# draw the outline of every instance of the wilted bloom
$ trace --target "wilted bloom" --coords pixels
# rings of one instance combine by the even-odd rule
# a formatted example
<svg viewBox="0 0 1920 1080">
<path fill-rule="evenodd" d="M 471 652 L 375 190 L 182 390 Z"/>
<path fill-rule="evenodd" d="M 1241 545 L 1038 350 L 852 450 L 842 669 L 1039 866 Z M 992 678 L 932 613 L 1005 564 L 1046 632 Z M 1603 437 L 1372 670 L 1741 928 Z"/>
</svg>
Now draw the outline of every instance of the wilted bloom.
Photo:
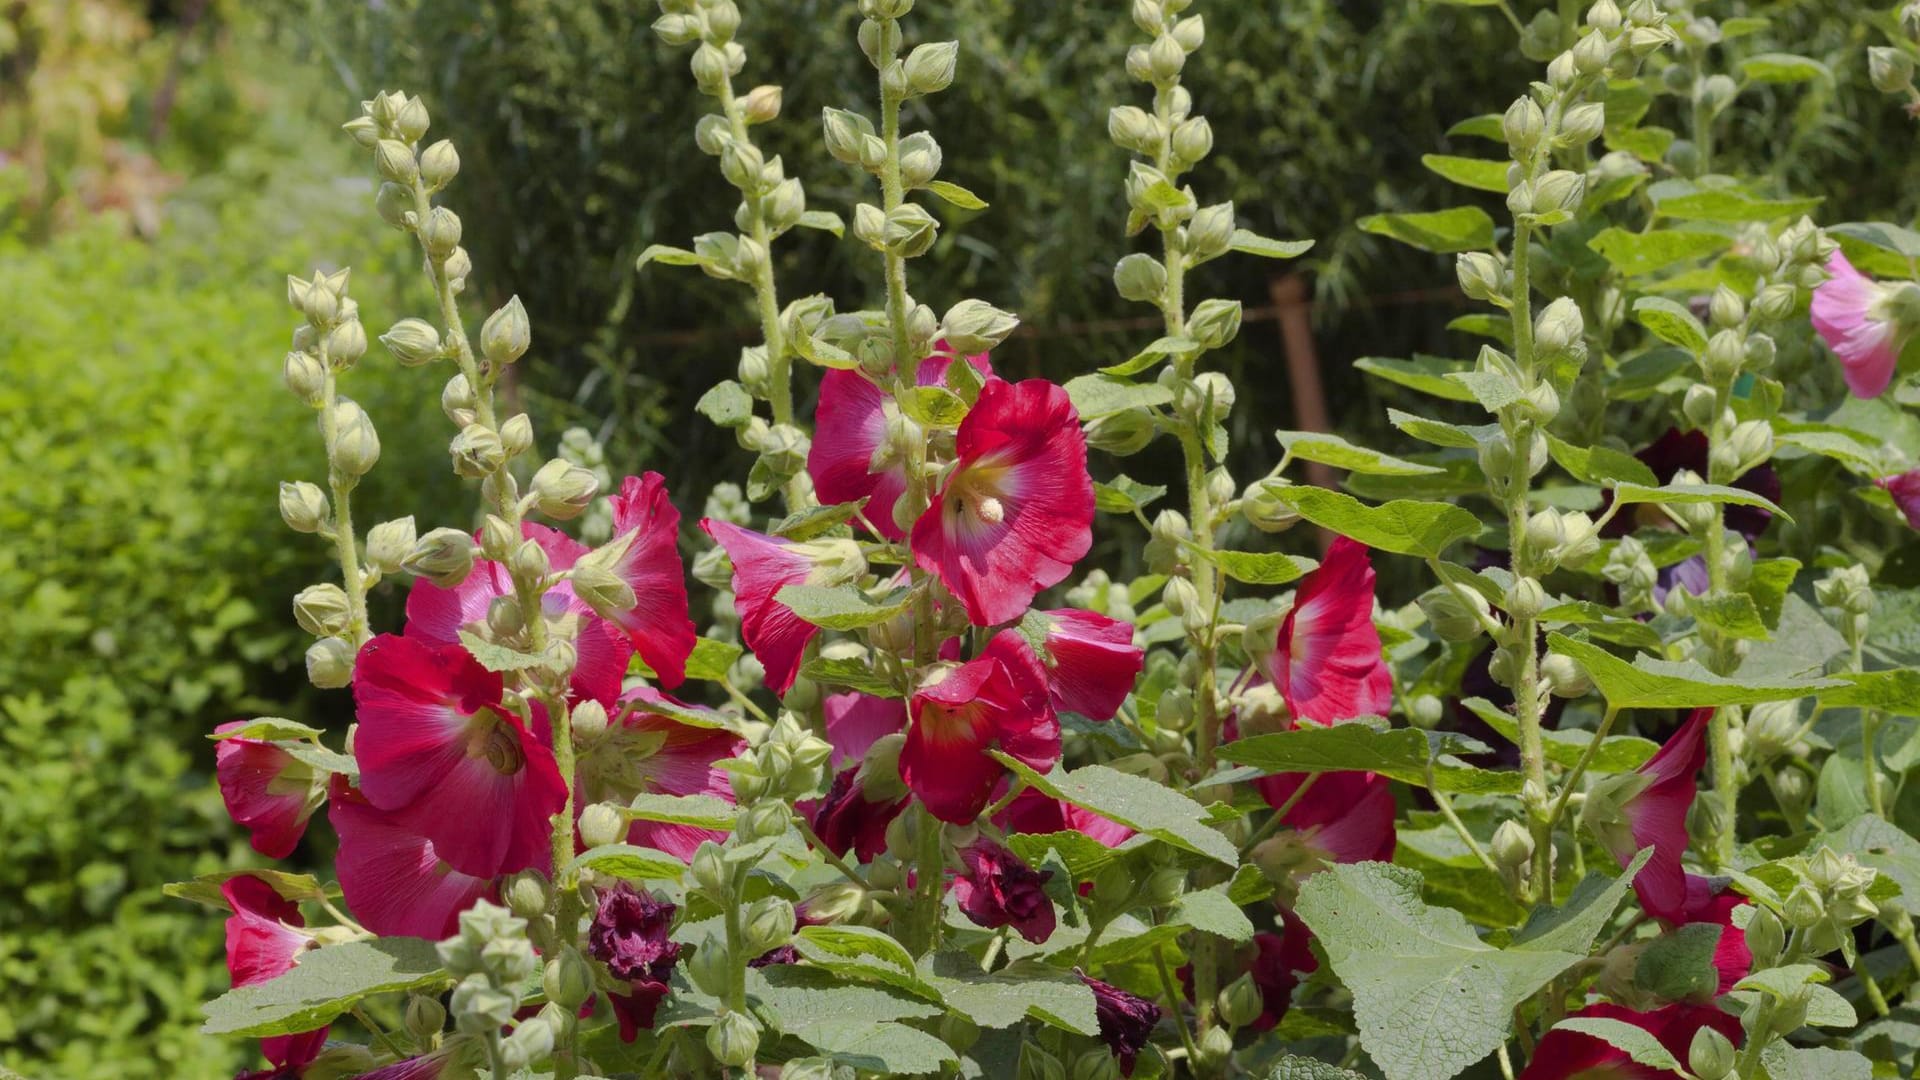
<svg viewBox="0 0 1920 1080">
<path fill-rule="evenodd" d="M 324 798 L 324 789 L 315 770 L 271 742 L 229 737 L 216 742 L 216 772 L 224 804 L 233 820 L 249 830 L 253 849 L 270 858 L 283 858 L 290 854 L 302 836 L 308 820 Z M 245 720 L 220 725 L 215 732 L 224 733 L 246 727 Z"/>
<path fill-rule="evenodd" d="M 974 625 L 992 626 L 1019 618 L 1041 590 L 1060 582 L 1090 547 L 1094 507 L 1091 477 L 1087 473 L 1085 439 L 1065 389 L 1038 378 L 1011 384 L 992 378 L 960 425 L 956 437 L 957 463 L 935 501 L 913 526 L 910 543 L 917 565 L 931 573 L 960 601 Z"/>
<path fill-rule="evenodd" d="M 894 506 L 907 487 L 906 458 L 902 448 L 889 445 L 887 427 L 898 412 L 891 395 L 857 370 L 837 369 L 828 371 L 822 379 L 807 467 L 821 503 L 831 505 L 869 498 L 862 515 L 883 538 L 899 540 L 905 535 L 894 519 Z M 919 363 L 915 376 L 921 386 L 944 385 L 953 358 L 938 352 Z M 986 353 L 966 358 L 984 377 L 992 374 Z"/>
<path fill-rule="evenodd" d="M 785 695 L 797 678 L 805 650 L 820 629 L 802 619 L 776 598 L 784 586 L 843 582 L 858 577 L 864 566 L 857 547 L 848 540 L 790 541 L 748 530 L 719 519 L 703 519 L 699 525 L 726 553 L 733 568 L 732 585 L 743 638 L 765 670 L 766 685 L 777 694 Z"/>
<path fill-rule="evenodd" d="M 1326 725 L 1360 716 L 1384 714 L 1392 703 L 1392 674 L 1382 657 L 1380 637 L 1372 621 L 1375 577 L 1365 545 L 1341 536 L 1334 541 L 1321 565 L 1302 579 L 1296 591 L 1294 605 L 1282 622 L 1267 671 L 1294 717 Z"/>
<path fill-rule="evenodd" d="M 1628 1053 L 1605 1040 L 1569 1029 L 1551 1029 L 1541 1038 L 1519 1080 L 1679 1080 L 1679 1074 L 1634 1062 Z M 1638 1012 L 1616 1004 L 1596 1003 L 1571 1014 L 1576 1017 L 1609 1019 L 1629 1024 L 1648 1032 L 1679 1062 L 1687 1062 L 1694 1037 L 1704 1027 L 1711 1027 L 1737 1046 L 1742 1035 L 1739 1019 L 1713 1006 L 1677 1003 L 1649 1012 Z"/>
<path fill-rule="evenodd" d="M 720 719 L 704 707 L 688 705 L 650 687 L 636 684 L 609 709 L 617 718 L 580 758 L 577 773 L 578 806 L 608 801 L 629 802 L 638 794 L 651 793 L 674 796 L 707 795 L 733 803 L 733 791 L 725 773 L 714 765 L 737 755 L 745 748 L 744 739 L 720 726 Z M 627 842 L 660 850 L 685 860 L 703 841 L 723 839 L 725 834 L 689 825 L 635 819 L 629 826 Z"/>
<path fill-rule="evenodd" d="M 952 889 L 961 912 L 977 925 L 987 928 L 1011 926 L 1028 942 L 1038 944 L 1048 939 L 1056 927 L 1056 914 L 1044 887 L 1052 872 L 1034 870 L 1005 847 L 982 838 L 959 852 L 967 872 L 955 878 Z"/>
<path fill-rule="evenodd" d="M 1826 266 L 1831 278 L 1814 289 L 1811 305 L 1812 324 L 1841 362 L 1846 383 L 1855 397 L 1874 398 L 1883 392 L 1892 379 L 1899 355 L 1912 329 L 1911 315 L 1900 310 L 1907 289 L 1884 286 L 1861 274 L 1840 251 L 1835 251 Z"/>
<path fill-rule="evenodd" d="M 1920 530 L 1920 468 L 1899 474 L 1878 479 L 1874 482 L 1889 494 L 1911 528 Z"/>
<path fill-rule="evenodd" d="M 1052 700 L 1056 710 L 1078 713 L 1095 720 L 1111 720 L 1128 697 L 1144 664 L 1144 650 L 1133 642 L 1133 625 L 1079 608 L 1043 611 L 1048 628 L 1045 640 L 1047 673 Z"/>
<path fill-rule="evenodd" d="M 898 760 L 902 779 L 936 817 L 955 824 L 971 823 L 985 806 L 1007 770 L 987 752 L 996 748 L 1042 772 L 1051 768 L 1060 754 L 1060 727 L 1050 702 L 1043 666 L 1016 629 L 997 633 L 980 656 L 968 663 L 936 667 L 913 693 L 909 707 L 913 722 Z"/>
<path fill-rule="evenodd" d="M 335 867 L 344 897 L 358 922 L 378 935 L 444 939 L 457 931 L 459 914 L 479 899 L 495 896 L 494 876 L 465 875 L 441 860 L 432 841 L 398 815 L 375 808 L 337 773 L 330 784 L 328 818 L 340 840 Z"/>
<path fill-rule="evenodd" d="M 252 875 L 240 875 L 222 882 L 221 892 L 232 911 L 225 924 L 227 966 L 235 989 L 268 981 L 293 969 L 298 955 L 313 945 L 313 936 L 303 931 L 304 921 L 296 904 L 281 897 L 267 881 Z M 313 1060 L 324 1044 L 328 1028 L 324 1025 L 313 1031 L 262 1039 L 262 1052 L 277 1069 L 295 1070 Z"/>
<path fill-rule="evenodd" d="M 685 663 L 698 637 L 689 615 L 683 565 L 678 546 L 679 513 L 668 498 L 663 477 L 650 471 L 639 477 L 626 476 L 617 495 L 611 497 L 613 543 L 627 542 L 623 555 L 610 569 L 632 589 L 636 601 L 631 608 L 610 617 L 627 632 L 641 659 L 656 673 L 660 683 L 671 690 L 684 680 Z"/>
<path fill-rule="evenodd" d="M 1134 835 L 1134 830 L 1093 812 L 1051 797 L 1029 786 L 1022 790 L 994 819 L 995 824 L 1008 833 L 1044 834 L 1066 831 L 1078 832 L 1108 847 L 1116 847 Z"/>
<path fill-rule="evenodd" d="M 1075 974 L 1094 992 L 1099 1035 L 1119 1063 L 1122 1075 L 1131 1076 L 1139 1052 L 1146 1044 L 1161 1015 L 1161 1008 L 1151 1001 L 1099 980 L 1091 978 L 1076 970 Z"/>
<path fill-rule="evenodd" d="M 632 1042 L 640 1028 L 651 1028 L 655 1010 L 668 991 L 668 981 L 682 947 L 668 937 L 677 906 L 658 900 L 645 890 L 620 882 L 613 889 L 602 891 L 588 934 L 588 954 L 606 964 L 611 975 L 630 984 L 629 993 L 610 995 L 622 1040 Z"/>
<path fill-rule="evenodd" d="M 546 868 L 550 861 L 550 818 L 565 805 L 567 790 L 550 749 L 529 732 L 518 717 L 502 706 L 503 681 L 459 646 L 431 646 L 415 639 L 383 634 L 362 647 L 353 679 L 358 725 L 353 752 L 360 767 L 359 791 L 377 808 L 399 814 L 432 843 L 439 858 L 465 874 L 486 878 L 531 867 Z"/>
<path fill-rule="evenodd" d="M 1706 758 L 1705 733 L 1714 709 L 1695 709 L 1678 731 L 1635 773 L 1608 778 L 1594 787 L 1584 807 L 1582 819 L 1623 866 L 1629 865 L 1639 850 L 1651 846 L 1654 853 L 1635 879 L 1634 887 L 1644 909 L 1656 918 L 1673 923 L 1685 921 L 1689 888 L 1682 860 L 1689 841 L 1686 819 L 1696 793 L 1696 776 Z"/>
</svg>

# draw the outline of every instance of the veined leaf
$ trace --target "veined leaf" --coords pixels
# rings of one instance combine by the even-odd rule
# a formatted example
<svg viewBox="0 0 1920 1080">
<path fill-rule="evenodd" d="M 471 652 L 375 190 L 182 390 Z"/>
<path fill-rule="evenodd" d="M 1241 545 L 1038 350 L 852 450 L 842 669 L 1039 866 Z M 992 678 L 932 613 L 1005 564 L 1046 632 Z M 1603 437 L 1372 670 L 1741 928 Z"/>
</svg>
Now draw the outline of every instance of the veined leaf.
<svg viewBox="0 0 1920 1080">
<path fill-rule="evenodd" d="M 1243 738 L 1220 747 L 1219 756 L 1224 760 L 1257 768 L 1266 773 L 1374 772 L 1415 786 L 1427 786 L 1430 763 L 1436 788 L 1442 792 L 1507 793 L 1519 791 L 1520 777 L 1515 773 L 1479 769 L 1449 757 L 1456 753 L 1484 752 L 1485 747 L 1458 736 L 1434 734 L 1411 728 L 1381 730 L 1361 721 L 1326 726 L 1304 725 L 1291 730 Z"/>
<path fill-rule="evenodd" d="M 1281 489 L 1275 497 L 1315 524 L 1380 550 L 1420 557 L 1437 557 L 1456 541 L 1477 535 L 1482 527 L 1477 517 L 1466 509 L 1450 504 L 1397 499 L 1374 507 L 1341 493 L 1306 485 Z"/>
<path fill-rule="evenodd" d="M 263 1037 L 309 1031 L 324 1026 L 369 996 L 423 988 L 451 980 L 441 965 L 434 942 L 408 937 L 383 937 L 375 940 L 347 942 L 304 953 L 295 967 L 275 979 L 231 990 L 203 1007 L 208 1020 L 201 1030 L 206 1033 Z"/>
<path fill-rule="evenodd" d="M 1204 807 L 1182 794 L 1152 781 L 1099 765 L 1089 765 L 1068 773 L 1057 769 L 1046 776 L 1001 751 L 993 750 L 992 755 L 1030 785 L 1045 794 L 1099 814 L 1176 847 L 1233 866 L 1238 866 L 1237 849 L 1224 835 L 1206 823 L 1208 816 Z"/>
<path fill-rule="evenodd" d="M 1644 275 L 1677 263 L 1696 261 L 1728 249 L 1732 242 L 1730 237 L 1716 233 L 1666 229 L 1646 233 L 1609 227 L 1588 240 L 1589 247 L 1604 257 L 1616 269 L 1627 275 Z"/>
<path fill-rule="evenodd" d="M 1598 647 L 1555 633 L 1548 636 L 1549 649 L 1580 662 L 1612 708 L 1696 708 L 1727 705 L 1745 705 L 1796 699 L 1839 687 L 1842 683 L 1829 679 L 1771 679 L 1755 677 L 1727 678 L 1713 674 L 1695 662 L 1673 662 L 1643 656 L 1631 664 Z"/>
<path fill-rule="evenodd" d="M 1339 436 L 1327 433 L 1281 430 L 1274 435 L 1287 453 L 1300 460 L 1314 462 L 1357 473 L 1380 475 L 1418 475 L 1441 472 L 1435 467 L 1405 460 L 1354 444 Z"/>
<path fill-rule="evenodd" d="M 1490 216 L 1477 206 L 1462 206 L 1446 210 L 1429 212 L 1380 214 L 1361 218 L 1357 224 L 1363 231 L 1385 236 L 1427 251 L 1443 254 L 1489 249 L 1493 246 L 1494 224 Z"/>
<path fill-rule="evenodd" d="M 1304 254 L 1314 246 L 1315 240 L 1278 240 L 1265 237 L 1245 229 L 1236 229 L 1231 235 L 1229 243 L 1230 250 L 1261 257 L 1277 259 L 1291 259 Z"/>
<path fill-rule="evenodd" d="M 1118 376 L 1099 374 L 1077 376 L 1064 386 L 1075 409 L 1083 421 L 1132 409 L 1150 407 L 1173 401 L 1172 391 L 1156 382 L 1137 383 Z"/>
<path fill-rule="evenodd" d="M 1421 160 L 1427 169 L 1446 179 L 1462 186 L 1477 190 L 1505 194 L 1507 190 L 1506 177 L 1510 163 L 1505 161 L 1434 154 L 1425 154 Z"/>
<path fill-rule="evenodd" d="M 1467 386 L 1446 377 L 1454 373 L 1472 371 L 1470 363 L 1417 354 L 1413 359 L 1365 358 L 1355 361 L 1356 368 L 1376 377 L 1442 399 L 1461 402 L 1475 402 L 1474 394 Z"/>
<path fill-rule="evenodd" d="M 903 613 L 911 605 L 911 590 L 897 589 L 884 600 L 876 600 L 854 586 L 837 586 L 786 585 L 777 593 L 775 599 L 803 620 L 825 629 L 852 630 L 874 625 Z"/>
</svg>

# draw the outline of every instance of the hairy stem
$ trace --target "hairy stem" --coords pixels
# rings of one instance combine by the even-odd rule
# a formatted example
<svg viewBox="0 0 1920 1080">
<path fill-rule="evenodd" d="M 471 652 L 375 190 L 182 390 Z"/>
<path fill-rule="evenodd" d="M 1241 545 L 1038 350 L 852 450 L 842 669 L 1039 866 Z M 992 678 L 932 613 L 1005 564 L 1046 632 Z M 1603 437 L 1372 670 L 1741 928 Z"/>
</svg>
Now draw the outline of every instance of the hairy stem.
<svg viewBox="0 0 1920 1080">
<path fill-rule="evenodd" d="M 337 400 L 337 375 L 330 362 L 326 338 L 321 336 L 319 363 L 325 371 L 324 400 L 320 414 L 328 461 L 328 478 L 333 510 L 333 518 L 330 530 L 343 576 L 343 590 L 348 597 L 349 617 L 347 639 L 356 652 L 371 636 L 366 606 L 367 586 L 360 561 L 358 543 L 351 512 L 351 495 L 359 479 L 344 472 L 334 465 L 336 441 L 339 433 L 335 410 Z"/>
</svg>

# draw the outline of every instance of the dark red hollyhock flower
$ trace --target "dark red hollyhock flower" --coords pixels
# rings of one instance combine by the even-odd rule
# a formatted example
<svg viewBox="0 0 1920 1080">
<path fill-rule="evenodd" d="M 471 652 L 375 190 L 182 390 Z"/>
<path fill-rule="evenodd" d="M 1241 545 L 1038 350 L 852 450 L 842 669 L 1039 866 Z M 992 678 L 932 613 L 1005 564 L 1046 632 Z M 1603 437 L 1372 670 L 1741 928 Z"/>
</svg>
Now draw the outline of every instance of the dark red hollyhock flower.
<svg viewBox="0 0 1920 1080">
<path fill-rule="evenodd" d="M 1874 482 L 1889 494 L 1911 528 L 1920 530 L 1920 468 L 1903 473 L 1878 479 Z"/>
<path fill-rule="evenodd" d="M 226 957 L 232 985 L 237 988 L 265 982 L 291 971 L 299 954 L 314 945 L 314 937 L 303 930 L 304 922 L 297 905 L 281 896 L 267 881 L 248 874 L 227 879 L 220 889 L 232 912 L 225 924 Z M 274 1067 L 255 1076 L 295 1076 L 322 1051 L 328 1030 L 324 1024 L 316 1030 L 261 1039 L 262 1053 Z"/>
<path fill-rule="evenodd" d="M 1053 703 L 1057 710 L 1077 713 L 1098 721 L 1110 720 L 1125 702 L 1144 666 L 1144 649 L 1134 644 L 1132 624 L 1089 611 L 1074 609 L 1040 611 L 1048 626 L 1045 639 L 1047 675 Z"/>
<path fill-rule="evenodd" d="M 1714 709 L 1695 709 L 1680 729 L 1635 773 L 1607 779 L 1593 789 L 1582 818 L 1624 868 L 1640 849 L 1651 846 L 1654 852 L 1633 883 L 1644 910 L 1669 924 L 1686 921 L 1690 890 L 1682 859 L 1689 842 L 1686 819 L 1697 791 L 1696 778 L 1706 759 L 1705 731 Z"/>
<path fill-rule="evenodd" d="M 1519 1080 L 1679 1080 L 1680 1074 L 1634 1062 L 1628 1053 L 1601 1039 L 1577 1031 L 1555 1028 L 1542 1037 Z M 1701 1028 L 1710 1026 L 1738 1046 L 1743 1035 L 1739 1020 L 1713 1006 L 1678 1003 L 1650 1012 L 1638 1012 L 1619 1005 L 1599 1002 L 1572 1014 L 1576 1017 L 1595 1017 L 1626 1022 L 1647 1031 L 1680 1062 L 1687 1061 L 1692 1040 Z"/>
<path fill-rule="evenodd" d="M 1016 628 L 997 633 L 980 656 L 964 664 L 936 670 L 936 676 L 916 689 L 909 703 L 912 722 L 899 758 L 900 777 L 938 819 L 957 824 L 971 823 L 985 807 L 1007 770 L 987 752 L 997 748 L 1041 772 L 1049 771 L 1060 755 L 1060 727 L 1050 700 L 1044 667 Z"/>
<path fill-rule="evenodd" d="M 270 858 L 283 858 L 290 854 L 304 833 L 307 821 L 323 800 L 325 788 L 314 769 L 271 742 L 228 737 L 216 742 L 216 773 L 223 800 L 232 820 L 249 830 L 252 848 Z M 247 721 L 238 720 L 218 726 L 216 734 L 245 728 Z"/>
<path fill-rule="evenodd" d="M 1635 456 L 1653 472 L 1660 484 L 1667 484 L 1683 469 L 1704 477 L 1709 474 L 1709 441 L 1705 433 L 1697 430 L 1686 432 L 1672 427 Z M 1726 506 L 1725 525 L 1751 539 L 1764 532 L 1771 519 L 1771 513 L 1763 508 L 1742 506 Z M 1763 464 L 1742 475 L 1732 486 L 1749 491 L 1777 503 L 1781 495 L 1781 480 L 1771 464 Z M 1647 522 L 1665 527 L 1670 522 L 1654 505 L 1626 512 L 1609 522 L 1603 532 L 1604 537 L 1628 536 L 1636 527 L 1635 513 L 1648 513 Z M 1609 493 L 1603 497 L 1602 511 L 1612 504 Z"/>
<path fill-rule="evenodd" d="M 910 796 L 869 802 L 861 787 L 858 767 L 849 767 L 836 774 L 826 795 L 809 805 L 799 804 L 797 809 L 810 815 L 810 826 L 822 842 L 837 855 L 846 856 L 850 851 L 858 861 L 864 863 L 875 858 L 886 849 L 886 831 L 892 820 L 908 806 Z"/>
<path fill-rule="evenodd" d="M 953 881 L 953 892 L 962 913 L 979 926 L 991 929 L 1010 925 L 1028 942 L 1038 944 L 1048 939 L 1057 925 L 1053 905 L 1043 889 L 1052 872 L 1034 870 L 1006 848 L 983 838 L 959 852 L 967 871 Z"/>
<path fill-rule="evenodd" d="M 1131 1076 L 1139 1052 L 1146 1044 L 1161 1015 L 1161 1008 L 1151 1001 L 1109 984 L 1087 976 L 1077 970 L 1075 974 L 1094 992 L 1099 1035 L 1119 1064 L 1122 1075 Z"/>
<path fill-rule="evenodd" d="M 632 1042 L 641 1028 L 651 1028 L 656 1008 L 669 992 L 668 981 L 682 948 L 668 937 L 677 905 L 660 901 L 645 890 L 620 881 L 613 889 L 602 892 L 588 934 L 588 954 L 606 964 L 613 977 L 629 982 L 629 992 L 609 994 L 622 1040 Z"/>
<path fill-rule="evenodd" d="M 1134 830 L 1093 812 L 1053 798 L 1029 786 L 1022 790 L 994 819 L 994 823 L 1007 833 L 1040 834 L 1063 832 L 1078 832 L 1108 847 L 1116 847 L 1134 835 Z"/>
</svg>

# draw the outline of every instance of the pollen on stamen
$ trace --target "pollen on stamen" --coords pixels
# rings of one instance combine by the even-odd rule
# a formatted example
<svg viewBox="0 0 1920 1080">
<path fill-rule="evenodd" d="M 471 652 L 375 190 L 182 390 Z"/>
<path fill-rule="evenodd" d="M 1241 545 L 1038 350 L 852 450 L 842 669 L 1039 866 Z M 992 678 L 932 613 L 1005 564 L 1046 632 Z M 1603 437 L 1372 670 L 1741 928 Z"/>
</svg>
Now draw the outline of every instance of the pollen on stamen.
<svg viewBox="0 0 1920 1080">
<path fill-rule="evenodd" d="M 986 524 L 995 525 L 1002 523 L 1005 517 L 1005 511 L 1002 503 L 996 497 L 988 496 L 980 499 L 974 504 L 973 509 L 976 517 Z"/>
</svg>

